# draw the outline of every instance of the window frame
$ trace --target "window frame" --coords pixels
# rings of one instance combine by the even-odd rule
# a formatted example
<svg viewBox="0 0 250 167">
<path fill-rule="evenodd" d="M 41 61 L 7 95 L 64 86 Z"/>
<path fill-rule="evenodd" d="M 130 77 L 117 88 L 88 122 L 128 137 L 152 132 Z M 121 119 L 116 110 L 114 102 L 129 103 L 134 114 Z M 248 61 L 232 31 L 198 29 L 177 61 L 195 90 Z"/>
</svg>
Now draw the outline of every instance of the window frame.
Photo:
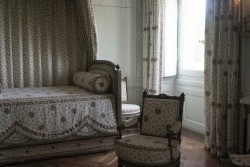
<svg viewBox="0 0 250 167">
<path fill-rule="evenodd" d="M 176 38 L 175 36 L 174 42 L 176 42 L 176 47 L 175 56 L 167 54 L 166 55 L 166 50 L 168 50 L 166 44 L 167 46 L 166 42 L 168 38 L 166 28 L 167 30 L 167 25 L 168 25 L 165 21 L 169 19 L 166 16 L 166 12 L 164 15 L 165 18 L 164 23 L 164 46 L 163 67 L 163 77 L 169 77 L 176 76 L 178 72 L 178 1 L 180 0 L 172 0 L 172 2 L 170 3 L 176 2 L 176 10 L 176 30 L 174 33 L 176 33 Z M 166 3 L 169 1 L 165 1 L 165 12 L 167 11 L 167 7 Z M 169 26 L 171 27 L 170 29 L 173 27 Z"/>
<path fill-rule="evenodd" d="M 183 25 L 183 21 L 182 16 L 183 18 L 183 12 L 181 12 L 182 4 L 183 6 L 183 1 L 186 1 L 184 0 L 177 0 L 177 47 L 176 64 L 176 71 L 175 75 L 172 75 L 173 76 L 178 75 L 182 76 L 199 77 L 204 78 L 204 67 L 203 70 L 195 70 L 185 69 L 181 68 L 180 64 L 182 60 L 181 61 L 182 52 L 183 50 L 181 49 L 183 45 L 183 40 L 181 40 L 183 37 L 183 30 L 181 26 Z M 167 59 L 165 58 L 170 56 L 168 54 L 167 56 L 164 52 L 164 66 L 168 65 L 167 64 L 165 60 Z M 171 77 L 171 75 L 166 75 L 168 76 L 165 75 L 166 66 L 163 71 L 164 71 L 164 75 L 162 76 L 167 77 Z M 205 28 L 204 30 L 204 36 L 205 34 Z M 205 17 L 204 20 L 205 22 Z M 205 37 L 204 38 L 205 40 Z"/>
<path fill-rule="evenodd" d="M 184 13 L 182 12 L 181 11 L 183 5 L 183 1 L 186 1 L 184 0 L 178 0 L 178 48 L 177 53 L 178 51 L 177 57 L 178 61 L 177 66 L 178 68 L 177 73 L 178 75 L 194 77 L 204 77 L 204 67 L 203 70 L 198 70 L 182 69 L 180 66 L 182 60 L 181 59 L 182 54 L 183 50 L 181 49 L 183 45 L 183 30 L 181 26 L 183 25 L 183 21 L 184 19 L 182 18 Z M 205 34 L 205 28 L 204 30 L 204 36 Z M 204 24 L 205 22 L 205 17 L 204 19 Z M 205 40 L 205 37 L 204 38 Z"/>
</svg>

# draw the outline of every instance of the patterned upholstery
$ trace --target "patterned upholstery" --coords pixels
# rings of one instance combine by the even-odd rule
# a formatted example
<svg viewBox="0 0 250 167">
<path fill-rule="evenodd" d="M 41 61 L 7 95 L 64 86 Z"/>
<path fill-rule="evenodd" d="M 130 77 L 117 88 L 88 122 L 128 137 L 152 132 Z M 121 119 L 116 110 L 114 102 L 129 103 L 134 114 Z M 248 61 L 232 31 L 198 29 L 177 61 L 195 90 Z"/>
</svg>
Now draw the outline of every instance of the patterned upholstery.
<svg viewBox="0 0 250 167">
<path fill-rule="evenodd" d="M 184 95 L 182 92 L 181 96 L 153 95 L 148 95 L 144 91 L 143 100 L 143 110 L 141 116 L 141 122 L 140 135 L 133 135 L 124 137 L 116 141 L 116 153 L 118 157 L 119 166 L 125 165 L 128 166 L 169 166 L 167 165 L 180 166 L 180 138 L 182 123 L 182 116 L 184 99 Z"/>
<path fill-rule="evenodd" d="M 107 77 L 104 75 L 82 71 L 74 74 L 73 78 L 73 82 L 77 85 L 92 91 L 96 93 L 104 93 L 109 89 L 110 83 L 108 77 Z"/>
<path fill-rule="evenodd" d="M 125 77 L 121 82 L 121 91 L 122 103 L 127 103 L 128 102 L 127 91 L 127 82 L 126 84 L 127 80 Z"/>
<path fill-rule="evenodd" d="M 170 151 L 168 144 L 169 140 L 166 138 L 162 138 L 150 136 L 142 135 L 131 135 L 133 136 L 128 136 L 122 140 L 118 140 L 116 144 L 118 145 L 117 149 L 116 150 L 117 155 L 122 158 L 122 160 L 130 162 L 132 162 L 137 165 L 166 165 L 170 163 L 171 162 Z M 179 147 L 180 145 L 178 141 L 174 140 L 172 142 L 173 156 L 174 160 L 178 159 L 180 155 L 179 151 Z"/>
<path fill-rule="evenodd" d="M 140 107 L 138 105 L 132 104 L 122 104 L 122 112 L 124 116 L 133 114 L 137 114 L 140 113 Z"/>
<path fill-rule="evenodd" d="M 144 101 L 144 105 L 142 121 L 142 134 L 148 135 L 161 136 L 163 137 L 166 136 L 166 132 L 171 131 L 173 126 L 178 119 L 179 117 L 179 108 L 180 102 L 176 100 L 168 99 L 167 99 L 146 98 Z"/>
<path fill-rule="evenodd" d="M 127 85 L 127 78 L 125 77 L 121 82 L 121 93 L 122 103 L 123 103 L 121 107 L 122 107 L 122 123 L 124 127 L 129 127 L 138 123 L 138 119 L 140 114 L 140 106 L 133 104 L 127 104 L 128 102 Z"/>
<path fill-rule="evenodd" d="M 248 167 L 247 166 L 249 167 L 250 165 L 250 154 L 242 155 L 232 154 L 230 157 L 232 165 L 233 164 L 239 166 L 244 166 Z"/>
</svg>

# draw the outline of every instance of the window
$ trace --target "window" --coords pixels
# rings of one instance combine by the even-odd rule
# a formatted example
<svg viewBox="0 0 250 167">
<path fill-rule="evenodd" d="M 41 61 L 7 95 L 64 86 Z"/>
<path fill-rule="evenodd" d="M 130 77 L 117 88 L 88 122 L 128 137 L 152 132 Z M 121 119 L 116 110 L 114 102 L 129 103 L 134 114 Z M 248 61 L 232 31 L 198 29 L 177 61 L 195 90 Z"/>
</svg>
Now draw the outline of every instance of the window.
<svg viewBox="0 0 250 167">
<path fill-rule="evenodd" d="M 163 57 L 165 58 L 164 61 L 165 62 L 164 67 L 164 76 L 167 77 L 176 75 L 177 65 L 177 53 L 178 47 L 177 49 L 178 43 L 177 39 L 178 27 L 178 4 L 177 0 L 166 0 L 165 3 L 165 16 L 164 25 L 165 29 L 164 38 L 164 48 L 165 46 L 164 52 L 165 56 Z"/>
<path fill-rule="evenodd" d="M 165 63 L 164 76 L 171 76 L 171 74 L 176 73 L 176 69 L 170 69 L 175 65 L 174 60 L 176 63 L 176 57 L 178 57 L 178 71 L 179 75 L 199 76 L 203 76 L 204 66 L 204 44 L 205 22 L 205 4 L 206 0 L 179 0 L 177 5 L 177 0 L 166 0 L 165 17 Z"/>
</svg>

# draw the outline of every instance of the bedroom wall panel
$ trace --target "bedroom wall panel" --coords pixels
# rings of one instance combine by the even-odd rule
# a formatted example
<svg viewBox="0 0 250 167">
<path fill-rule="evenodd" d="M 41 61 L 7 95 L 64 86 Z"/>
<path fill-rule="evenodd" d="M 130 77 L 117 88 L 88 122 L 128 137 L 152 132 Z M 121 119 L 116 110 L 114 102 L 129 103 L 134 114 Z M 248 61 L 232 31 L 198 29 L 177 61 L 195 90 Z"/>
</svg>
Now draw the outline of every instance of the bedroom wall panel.
<svg viewBox="0 0 250 167">
<path fill-rule="evenodd" d="M 92 4 L 95 6 L 110 7 L 126 7 L 124 8 L 131 7 L 132 9 L 133 5 L 133 0 L 92 0 Z"/>
<path fill-rule="evenodd" d="M 183 127 L 194 131 L 203 134 L 205 134 L 205 125 L 204 104 L 204 84 L 203 77 L 192 77 L 185 75 L 178 75 L 176 76 L 164 78 L 163 87 L 163 93 L 165 93 L 171 95 L 180 95 L 183 91 L 185 94 L 185 101 L 183 115 Z"/>
<path fill-rule="evenodd" d="M 177 95 L 183 92 L 185 93 L 185 102 L 183 114 L 183 127 L 203 134 L 205 133 L 205 124 L 204 105 L 204 94 L 202 90 L 199 90 L 188 87 L 179 87 L 176 89 L 176 93 Z"/>
<path fill-rule="evenodd" d="M 163 79 L 163 84 L 162 93 L 173 96 L 174 94 L 175 96 L 175 76 L 173 77 L 168 77 Z"/>
<path fill-rule="evenodd" d="M 96 20 L 97 31 L 98 39 L 98 59 L 101 60 L 109 60 L 114 62 L 120 65 L 123 74 L 126 73 L 125 66 L 126 68 L 127 60 L 126 58 L 127 54 L 126 45 L 127 41 L 127 37 L 125 36 L 126 32 L 126 18 L 125 18 L 127 10 L 122 8 L 116 7 L 112 7 L 94 6 L 94 13 Z"/>
<path fill-rule="evenodd" d="M 200 133 L 205 134 L 205 124 L 204 105 L 204 91 L 202 87 L 194 86 L 192 86 L 185 84 L 185 81 L 177 80 L 176 95 L 178 95 L 183 92 L 185 93 L 185 102 L 183 114 L 183 127 L 194 131 Z"/>
<path fill-rule="evenodd" d="M 98 40 L 98 60 L 109 60 L 115 63 L 119 64 L 122 72 L 122 77 L 128 77 L 128 87 L 129 103 L 133 103 L 141 105 L 142 89 L 142 23 L 142 1 L 140 0 L 132 1 L 134 0 L 93 0 L 93 4 L 94 14 L 96 20 Z"/>
</svg>

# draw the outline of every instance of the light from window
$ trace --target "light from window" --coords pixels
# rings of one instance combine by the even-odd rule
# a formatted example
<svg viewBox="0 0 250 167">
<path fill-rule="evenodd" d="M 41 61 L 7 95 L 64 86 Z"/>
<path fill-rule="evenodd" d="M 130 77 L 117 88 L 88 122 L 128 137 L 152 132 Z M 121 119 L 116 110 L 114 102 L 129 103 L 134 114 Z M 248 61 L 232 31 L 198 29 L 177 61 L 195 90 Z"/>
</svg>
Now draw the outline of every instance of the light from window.
<svg viewBox="0 0 250 167">
<path fill-rule="evenodd" d="M 181 0 L 180 8 L 179 27 L 179 39 L 178 43 L 179 45 L 178 49 L 179 61 L 179 70 L 186 70 L 203 71 L 204 69 L 204 44 L 205 22 L 205 4 L 206 0 Z"/>
<path fill-rule="evenodd" d="M 178 7 L 177 0 L 169 0 L 165 1 L 165 8 L 164 31 L 164 56 L 164 76 L 167 77 L 171 76 L 176 75 L 177 65 L 177 41 L 178 37 L 177 33 L 178 29 Z"/>
</svg>

